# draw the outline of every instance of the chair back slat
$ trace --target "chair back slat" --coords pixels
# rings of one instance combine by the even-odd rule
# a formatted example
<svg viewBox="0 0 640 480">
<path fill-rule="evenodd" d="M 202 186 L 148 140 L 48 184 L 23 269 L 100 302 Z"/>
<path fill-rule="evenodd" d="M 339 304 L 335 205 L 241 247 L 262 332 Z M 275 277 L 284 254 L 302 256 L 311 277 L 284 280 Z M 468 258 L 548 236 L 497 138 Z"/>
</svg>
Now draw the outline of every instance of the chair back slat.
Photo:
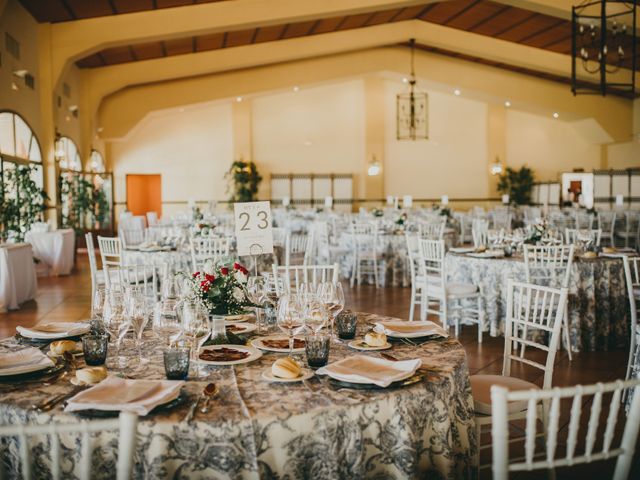
<svg viewBox="0 0 640 480">
<path fill-rule="evenodd" d="M 61 457 L 59 437 L 55 433 L 55 429 L 53 425 L 50 426 L 51 446 L 52 470 L 52 479 L 57 480 L 60 478 L 60 461 Z"/>
<path fill-rule="evenodd" d="M 120 266 L 122 263 L 122 259 L 121 255 L 122 247 L 121 239 L 118 237 L 106 237 L 98 236 L 98 243 L 101 256 L 103 270 L 107 266 Z"/>
<path fill-rule="evenodd" d="M 192 263 L 192 267 L 194 272 L 202 270 L 205 263 L 210 261 L 215 263 L 221 260 L 225 257 L 229 256 L 230 246 L 230 238 L 226 237 L 191 237 L 190 240 Z"/>
<path fill-rule="evenodd" d="M 573 261 L 574 249 L 574 245 L 548 245 L 538 246 L 524 245 L 525 274 L 527 282 L 545 286 L 556 287 L 568 287 L 570 278 L 571 268 Z"/>
<path fill-rule="evenodd" d="M 538 390 L 534 389 L 510 391 L 503 387 L 495 385 L 491 387 L 492 408 L 493 460 L 493 477 L 497 480 L 506 480 L 510 471 L 527 471 L 583 464 L 618 457 L 612 479 L 617 480 L 628 479 L 635 450 L 640 424 L 640 378 L 624 382 L 620 380 L 605 384 L 599 383 L 592 385 Z M 525 434 L 525 460 L 509 460 L 509 449 L 508 406 L 509 402 L 527 402 L 528 407 Z M 546 405 L 551 404 L 550 418 L 546 428 L 547 438 L 543 451 L 537 453 L 535 419 L 536 405 L 540 402 Z M 566 452 L 562 455 L 556 447 L 559 429 L 562 424 L 559 420 L 561 401 L 572 399 Z M 622 392 L 627 389 L 633 389 L 634 397 L 621 437 L 614 446 L 615 430 Z M 588 425 L 584 437 L 584 450 L 576 453 L 582 404 L 590 405 Z M 599 425 L 603 412 L 602 406 L 605 395 L 610 396 L 606 419 L 606 425 L 603 432 Z"/>
<path fill-rule="evenodd" d="M 279 295 L 286 293 L 296 294 L 303 283 L 316 287 L 318 284 L 327 282 L 336 283 L 339 281 L 339 265 L 336 263 L 332 265 L 301 265 L 279 266 L 274 264 L 272 267 L 274 278 L 279 280 L 275 282 L 276 293 Z"/>
<path fill-rule="evenodd" d="M 602 230 L 598 229 L 577 229 L 579 228 L 574 229 L 566 228 L 565 231 L 565 243 L 575 245 L 581 242 L 589 242 L 595 246 L 600 246 L 602 234 Z"/>
</svg>

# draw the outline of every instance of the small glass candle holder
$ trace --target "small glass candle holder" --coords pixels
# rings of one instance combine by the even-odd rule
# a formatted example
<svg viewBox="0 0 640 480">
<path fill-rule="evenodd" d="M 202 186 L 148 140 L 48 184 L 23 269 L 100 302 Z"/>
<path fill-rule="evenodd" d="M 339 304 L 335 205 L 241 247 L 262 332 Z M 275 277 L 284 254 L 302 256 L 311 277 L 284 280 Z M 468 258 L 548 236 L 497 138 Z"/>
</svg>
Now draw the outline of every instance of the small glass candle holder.
<svg viewBox="0 0 640 480">
<path fill-rule="evenodd" d="M 315 369 L 325 366 L 328 362 L 330 350 L 330 335 L 326 333 L 317 333 L 319 334 L 309 335 L 305 337 L 305 349 L 308 366 Z"/>
<path fill-rule="evenodd" d="M 82 343 L 85 363 L 89 366 L 95 366 L 104 365 L 107 357 L 109 335 L 105 334 L 89 334 L 82 337 Z"/>
<path fill-rule="evenodd" d="M 186 347 L 175 347 L 167 349 L 163 353 L 166 378 L 170 380 L 183 380 L 188 377 L 190 361 L 190 348 Z"/>
<path fill-rule="evenodd" d="M 348 312 L 343 312 L 337 315 L 335 323 L 337 332 L 339 339 L 349 340 L 355 338 L 357 322 L 357 316 L 355 313 L 347 311 Z"/>
</svg>

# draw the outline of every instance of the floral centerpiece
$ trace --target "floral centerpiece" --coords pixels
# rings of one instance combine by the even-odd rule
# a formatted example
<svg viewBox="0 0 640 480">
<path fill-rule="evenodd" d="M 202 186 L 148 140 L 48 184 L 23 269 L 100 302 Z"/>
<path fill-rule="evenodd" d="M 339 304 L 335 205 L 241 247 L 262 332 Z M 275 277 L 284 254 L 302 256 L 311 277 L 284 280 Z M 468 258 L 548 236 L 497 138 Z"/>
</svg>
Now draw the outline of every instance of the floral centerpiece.
<svg viewBox="0 0 640 480">
<path fill-rule="evenodd" d="M 210 223 L 202 222 L 196 222 L 192 228 L 194 235 L 204 235 L 204 236 L 208 235 L 215 229 L 215 225 Z"/>
<path fill-rule="evenodd" d="M 403 212 L 396 220 L 395 222 L 397 226 L 403 227 L 406 223 L 408 217 L 406 212 Z"/>
<path fill-rule="evenodd" d="M 382 217 L 384 214 L 383 210 L 379 208 L 373 208 L 371 212 L 374 217 Z"/>
<path fill-rule="evenodd" d="M 190 284 L 191 290 L 189 297 L 198 300 L 211 315 L 232 315 L 242 313 L 246 307 L 254 306 L 247 297 L 246 286 L 249 271 L 237 261 L 232 266 L 222 265 L 216 265 L 211 262 L 201 271 L 193 273 L 188 279 Z"/>
</svg>

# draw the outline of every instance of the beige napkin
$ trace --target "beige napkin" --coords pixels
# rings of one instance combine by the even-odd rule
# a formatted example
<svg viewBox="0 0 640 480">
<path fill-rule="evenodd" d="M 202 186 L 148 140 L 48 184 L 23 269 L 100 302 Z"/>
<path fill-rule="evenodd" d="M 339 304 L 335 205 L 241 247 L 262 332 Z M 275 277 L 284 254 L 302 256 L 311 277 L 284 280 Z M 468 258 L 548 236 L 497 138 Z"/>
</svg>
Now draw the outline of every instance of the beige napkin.
<svg viewBox="0 0 640 480">
<path fill-rule="evenodd" d="M 52 367 L 55 363 L 37 348 L 29 347 L 17 351 L 9 352 L 0 354 L 0 375 L 15 375 Z"/>
<path fill-rule="evenodd" d="M 89 331 L 90 327 L 88 323 L 76 322 L 53 322 L 49 323 L 38 324 L 30 328 L 18 326 L 16 329 L 23 337 L 38 339 L 57 339 L 75 336 L 83 334 Z"/>
<path fill-rule="evenodd" d="M 167 403 L 177 398 L 185 381 L 136 380 L 124 379 L 112 375 L 97 385 L 78 394 L 70 399 L 65 411 L 75 411 L 91 409 L 110 411 L 129 411 L 142 416 L 146 415 L 157 406 Z"/>
<path fill-rule="evenodd" d="M 328 375 L 335 379 L 347 382 L 356 383 L 374 384 L 378 386 L 386 388 L 392 383 L 412 376 L 422 364 L 422 359 L 398 361 L 391 361 L 380 358 L 361 355 L 354 355 L 328 365 L 317 370 L 316 373 L 320 375 Z"/>
<path fill-rule="evenodd" d="M 448 337 L 447 332 L 440 326 L 430 321 L 413 321 L 391 320 L 383 320 L 375 323 L 377 331 L 384 333 L 387 335 L 394 336 L 394 334 L 417 336 L 437 336 Z"/>
</svg>

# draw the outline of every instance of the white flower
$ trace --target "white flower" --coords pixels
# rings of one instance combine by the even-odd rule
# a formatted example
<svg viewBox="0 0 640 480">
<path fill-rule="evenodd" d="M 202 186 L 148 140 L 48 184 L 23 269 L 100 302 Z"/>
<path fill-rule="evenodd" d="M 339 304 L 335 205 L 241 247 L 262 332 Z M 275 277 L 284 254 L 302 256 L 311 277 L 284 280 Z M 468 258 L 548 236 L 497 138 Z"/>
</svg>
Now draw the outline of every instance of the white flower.
<svg viewBox="0 0 640 480">
<path fill-rule="evenodd" d="M 211 275 L 215 274 L 215 264 L 216 263 L 211 260 L 207 260 L 209 261 L 206 261 L 203 267 L 203 271 L 205 274 L 209 274 Z"/>
<path fill-rule="evenodd" d="M 244 293 L 242 289 L 238 287 L 235 287 L 233 290 L 232 295 L 235 300 L 239 302 L 242 302 L 244 299 Z"/>
<path fill-rule="evenodd" d="M 238 270 L 236 270 L 234 274 L 234 278 L 241 284 L 242 284 L 246 283 L 247 279 L 247 277 L 242 271 Z"/>
</svg>

